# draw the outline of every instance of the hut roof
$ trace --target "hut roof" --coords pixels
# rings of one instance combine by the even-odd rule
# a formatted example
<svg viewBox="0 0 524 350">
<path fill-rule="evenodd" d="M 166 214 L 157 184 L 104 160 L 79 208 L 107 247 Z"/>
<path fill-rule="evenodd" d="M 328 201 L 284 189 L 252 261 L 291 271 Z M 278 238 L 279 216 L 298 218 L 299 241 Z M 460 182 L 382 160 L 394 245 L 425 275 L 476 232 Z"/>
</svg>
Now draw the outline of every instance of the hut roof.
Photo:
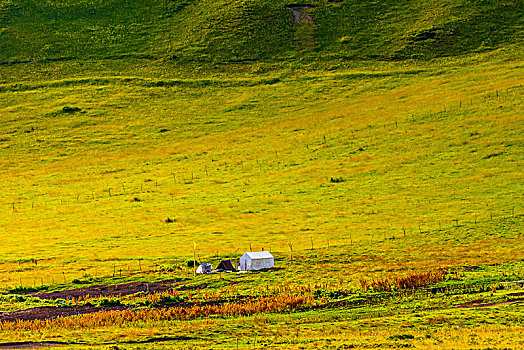
<svg viewBox="0 0 524 350">
<path fill-rule="evenodd" d="M 252 260 L 274 258 L 268 251 L 262 251 L 260 252 L 247 252 L 243 255 L 248 255 Z"/>
</svg>

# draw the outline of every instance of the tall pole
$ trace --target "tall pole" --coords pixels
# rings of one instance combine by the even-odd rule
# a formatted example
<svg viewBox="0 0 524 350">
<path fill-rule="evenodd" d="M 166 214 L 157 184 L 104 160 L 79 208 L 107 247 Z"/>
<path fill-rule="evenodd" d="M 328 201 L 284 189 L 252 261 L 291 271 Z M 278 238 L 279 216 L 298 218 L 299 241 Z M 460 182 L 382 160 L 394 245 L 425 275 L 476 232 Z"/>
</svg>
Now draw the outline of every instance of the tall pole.
<svg viewBox="0 0 524 350">
<path fill-rule="evenodd" d="M 193 262 L 194 276 L 196 276 L 196 254 L 195 252 L 196 248 L 196 244 L 194 241 L 193 254 Z"/>
</svg>

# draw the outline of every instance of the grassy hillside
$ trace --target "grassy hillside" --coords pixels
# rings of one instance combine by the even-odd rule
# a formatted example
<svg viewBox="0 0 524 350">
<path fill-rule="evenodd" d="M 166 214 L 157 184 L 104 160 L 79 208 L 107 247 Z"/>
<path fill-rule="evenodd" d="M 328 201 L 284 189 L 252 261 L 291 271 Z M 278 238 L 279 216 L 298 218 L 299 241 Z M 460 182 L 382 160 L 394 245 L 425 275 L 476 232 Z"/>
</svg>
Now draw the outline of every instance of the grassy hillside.
<svg viewBox="0 0 524 350">
<path fill-rule="evenodd" d="M 461 349 L 522 346 L 523 259 L 524 179 L 523 22 L 522 1 L 314 1 L 298 6 L 290 1 L 84 1 L 0 0 L 0 342 L 44 342 L 39 345 L 99 348 L 382 348 Z M 274 253 L 277 268 L 266 272 L 192 277 L 189 265 L 196 244 L 196 260 L 217 263 L 224 258 L 238 258 L 244 251 L 265 249 Z M 142 282 L 138 294 L 103 298 L 93 294 L 99 284 Z M 28 291 L 73 289 L 81 286 L 93 288 L 71 300 L 42 298 L 18 295 Z M 102 312 L 43 321 L 13 321 L 14 315 L 35 313 L 34 307 L 67 316 L 89 308 Z M 147 293 L 150 281 L 164 280 L 165 294 Z"/>
<path fill-rule="evenodd" d="M 75 1 L 1 0 L 0 5 L 0 63 L 36 60 L 111 58 L 139 57 L 150 59 L 175 59 L 179 61 L 193 60 L 214 62 L 298 57 L 298 53 L 309 52 L 316 58 L 332 57 L 349 59 L 402 59 L 415 57 L 424 59 L 499 48 L 509 44 L 522 43 L 524 5 L 518 0 L 498 1 L 436 1 L 432 0 L 401 2 L 391 0 L 378 2 L 360 1 L 309 1 L 310 7 L 294 7 L 299 17 L 294 17 L 291 1 L 271 1 L 173 0 L 132 2 L 119 0 L 97 1 Z"/>
<path fill-rule="evenodd" d="M 420 236 L 445 243 L 453 252 L 463 238 L 471 245 L 474 238 L 441 236 L 440 230 L 522 213 L 522 70 L 520 61 L 495 62 L 480 66 L 416 68 L 402 70 L 309 72 L 303 71 L 288 75 L 275 73 L 249 78 L 220 75 L 199 79 L 170 79 L 106 76 L 5 84 L 0 86 L 2 171 L 6 180 L 1 185 L 0 208 L 5 215 L 2 226 L 6 233 L 3 258 L 8 267 L 20 259 L 36 258 L 50 261 L 48 275 L 61 274 L 61 264 L 72 264 L 69 271 L 90 270 L 96 266 L 111 272 L 112 261 L 188 257 L 196 240 L 202 254 L 237 254 L 250 248 L 289 251 L 288 243 L 294 243 L 296 250 L 316 245 L 357 243 L 372 247 L 374 242 L 400 238 L 421 243 Z M 488 250 L 496 236 L 475 243 Z M 452 252 L 448 259 L 434 262 L 452 264 Z"/>
</svg>

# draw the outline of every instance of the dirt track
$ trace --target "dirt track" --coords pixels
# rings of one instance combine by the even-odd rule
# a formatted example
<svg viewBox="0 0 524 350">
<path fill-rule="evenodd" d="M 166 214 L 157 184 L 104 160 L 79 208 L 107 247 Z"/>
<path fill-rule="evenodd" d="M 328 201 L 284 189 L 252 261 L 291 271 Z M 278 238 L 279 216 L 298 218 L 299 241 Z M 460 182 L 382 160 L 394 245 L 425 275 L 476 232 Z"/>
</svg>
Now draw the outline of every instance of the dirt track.
<svg viewBox="0 0 524 350">
<path fill-rule="evenodd" d="M 83 296 L 100 297 L 98 296 L 106 297 L 122 295 L 123 296 L 148 291 L 148 282 L 134 282 L 115 285 L 95 285 L 83 288 L 51 292 L 42 292 L 27 294 L 42 299 L 54 300 L 57 299 L 66 299 L 78 298 Z M 156 293 L 168 290 L 170 287 L 170 281 L 161 281 L 149 283 L 149 293 Z M 208 286 L 204 284 L 198 286 L 186 287 L 189 282 L 171 282 L 171 287 L 182 291 L 183 290 L 205 288 Z"/>
<path fill-rule="evenodd" d="M 87 345 L 85 344 L 75 343 L 71 343 L 52 341 L 45 341 L 41 342 L 18 342 L 0 343 L 0 350 L 9 349 L 32 349 L 45 347 L 46 348 L 58 346 L 66 346 L 66 345 L 70 347 L 76 345 Z M 166 337 L 164 336 L 141 341 L 137 341 L 119 342 L 119 344 L 136 344 L 159 343 L 173 341 L 180 341 L 197 339 L 199 338 L 193 337 L 182 336 L 178 337 Z M 103 344 L 106 345 L 111 345 L 109 344 Z"/>
<path fill-rule="evenodd" d="M 65 317 L 77 315 L 102 311 L 116 311 L 129 310 L 137 307 L 135 306 L 130 306 L 120 305 L 118 306 L 108 306 L 104 307 L 86 306 L 82 306 L 60 307 L 56 306 L 32 308 L 24 310 L 11 312 L 0 313 L 0 321 L 13 321 L 22 320 L 26 321 L 31 320 L 38 320 L 53 319 L 59 317 Z"/>
<path fill-rule="evenodd" d="M 90 306 L 50 306 L 33 308 L 11 312 L 0 312 L 0 321 L 35 320 L 44 320 L 98 312 L 101 311 L 120 311 L 138 308 L 140 306 L 129 306 L 125 305 L 105 306 L 102 307 L 89 305 Z M 99 297 L 104 297 L 123 296 L 148 291 L 148 282 L 135 282 L 116 285 L 96 285 L 83 288 L 50 292 L 42 292 L 25 294 L 42 299 L 51 300 L 62 299 L 67 300 L 84 296 Z M 155 293 L 162 292 L 167 290 L 171 287 L 180 291 L 202 289 L 207 288 L 209 284 L 202 284 L 194 286 L 187 286 L 190 282 L 178 282 L 163 281 L 159 282 L 149 283 L 149 293 Z M 164 307 L 189 307 L 192 305 L 185 302 L 174 304 Z"/>
<path fill-rule="evenodd" d="M 57 342 L 49 341 L 47 342 L 16 342 L 4 343 L 0 343 L 0 349 L 32 349 L 44 347 L 48 347 L 65 345 L 69 345 L 68 343 L 62 342 Z"/>
</svg>

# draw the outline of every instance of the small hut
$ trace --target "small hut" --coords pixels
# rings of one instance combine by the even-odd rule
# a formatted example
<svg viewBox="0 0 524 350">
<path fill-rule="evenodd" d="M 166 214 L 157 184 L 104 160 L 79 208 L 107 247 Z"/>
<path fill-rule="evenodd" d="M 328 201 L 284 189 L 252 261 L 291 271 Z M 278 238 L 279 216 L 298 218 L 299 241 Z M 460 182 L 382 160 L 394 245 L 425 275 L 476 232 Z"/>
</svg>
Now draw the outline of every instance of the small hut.
<svg viewBox="0 0 524 350">
<path fill-rule="evenodd" d="M 240 270 L 255 270 L 266 269 L 274 267 L 274 257 L 267 251 L 262 251 L 260 252 L 246 252 L 240 259 Z"/>
</svg>

